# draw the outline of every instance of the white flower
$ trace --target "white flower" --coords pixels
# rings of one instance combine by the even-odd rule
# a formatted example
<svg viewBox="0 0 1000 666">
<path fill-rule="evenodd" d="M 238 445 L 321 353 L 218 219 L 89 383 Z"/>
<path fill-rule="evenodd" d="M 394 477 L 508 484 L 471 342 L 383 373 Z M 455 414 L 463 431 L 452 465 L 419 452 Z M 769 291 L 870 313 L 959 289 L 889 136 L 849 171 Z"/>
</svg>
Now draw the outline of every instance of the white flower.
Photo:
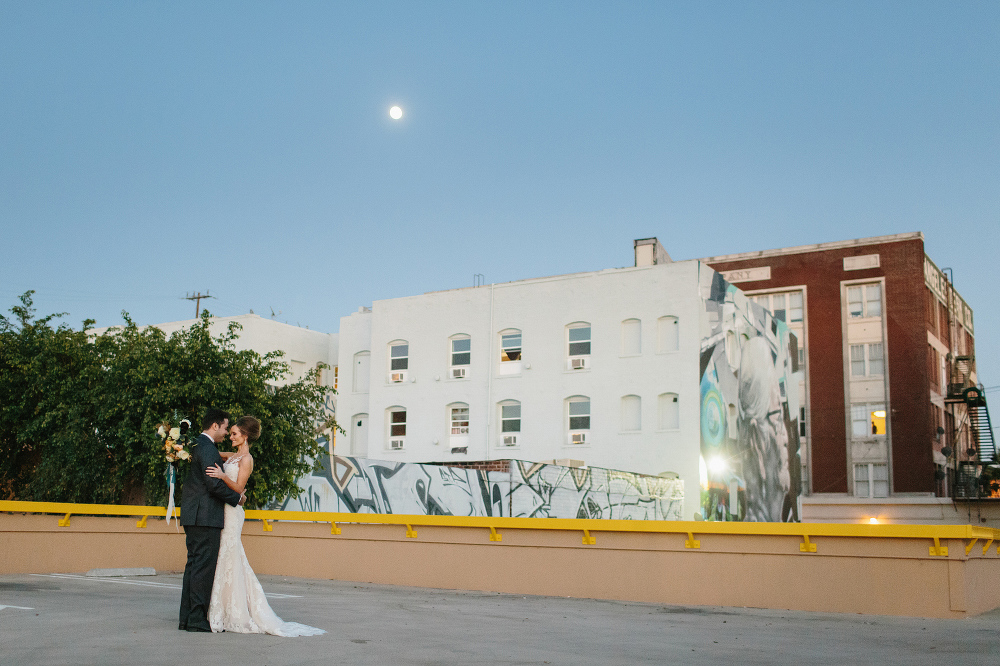
<svg viewBox="0 0 1000 666">
<path fill-rule="evenodd" d="M 182 460 L 186 460 L 190 459 L 190 454 L 186 451 L 181 450 L 177 455 L 178 458 Z"/>
<path fill-rule="evenodd" d="M 180 436 L 180 428 L 176 427 L 170 429 L 169 434 L 171 438 L 175 440 L 179 438 Z"/>
<path fill-rule="evenodd" d="M 166 430 L 164 426 L 162 425 L 161 424 L 157 430 L 157 434 L 162 438 L 166 437 Z"/>
</svg>

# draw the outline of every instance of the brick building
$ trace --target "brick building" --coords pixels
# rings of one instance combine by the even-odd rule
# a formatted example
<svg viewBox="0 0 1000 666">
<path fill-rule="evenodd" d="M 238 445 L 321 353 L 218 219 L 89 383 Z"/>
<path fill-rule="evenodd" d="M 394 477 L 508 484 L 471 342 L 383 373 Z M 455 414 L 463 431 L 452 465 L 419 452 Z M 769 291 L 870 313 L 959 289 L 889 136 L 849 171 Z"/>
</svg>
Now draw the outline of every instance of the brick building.
<svg viewBox="0 0 1000 666">
<path fill-rule="evenodd" d="M 806 398 L 800 416 L 803 495 L 844 494 L 873 499 L 909 495 L 951 495 L 955 468 L 977 456 L 978 431 L 962 392 L 975 384 L 973 313 L 946 276 L 926 255 L 921 232 L 895 235 L 706 258 L 702 260 L 787 323 L 800 342 L 800 360 L 806 368 L 801 389 Z"/>
</svg>

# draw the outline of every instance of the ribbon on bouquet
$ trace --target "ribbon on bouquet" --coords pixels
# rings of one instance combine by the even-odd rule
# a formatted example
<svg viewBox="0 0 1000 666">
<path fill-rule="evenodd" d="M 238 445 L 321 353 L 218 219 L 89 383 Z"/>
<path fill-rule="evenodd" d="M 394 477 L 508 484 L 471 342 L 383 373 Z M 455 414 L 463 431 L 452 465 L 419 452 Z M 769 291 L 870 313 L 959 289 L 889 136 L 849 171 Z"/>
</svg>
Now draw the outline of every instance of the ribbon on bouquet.
<svg viewBox="0 0 1000 666">
<path fill-rule="evenodd" d="M 175 492 L 176 470 L 173 464 L 167 462 L 167 467 L 166 476 L 168 488 L 168 502 L 166 511 L 167 513 L 167 524 L 169 525 L 175 509 Z"/>
</svg>

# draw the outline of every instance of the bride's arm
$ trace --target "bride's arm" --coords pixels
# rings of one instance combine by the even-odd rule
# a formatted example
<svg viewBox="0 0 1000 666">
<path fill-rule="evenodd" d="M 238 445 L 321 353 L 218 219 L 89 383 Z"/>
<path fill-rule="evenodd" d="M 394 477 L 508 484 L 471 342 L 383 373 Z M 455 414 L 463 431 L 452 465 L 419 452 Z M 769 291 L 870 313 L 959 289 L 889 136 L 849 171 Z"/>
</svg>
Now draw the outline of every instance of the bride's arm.
<svg viewBox="0 0 1000 666">
<path fill-rule="evenodd" d="M 224 460 L 226 460 L 235 454 L 232 452 L 226 451 L 228 452 L 219 452 L 220 457 Z"/>
<path fill-rule="evenodd" d="M 248 479 L 253 467 L 253 459 L 248 455 L 238 462 L 239 468 L 238 476 L 236 481 L 231 480 L 218 465 L 206 469 L 206 475 L 222 480 L 231 490 L 239 493 L 243 493 Z"/>
</svg>

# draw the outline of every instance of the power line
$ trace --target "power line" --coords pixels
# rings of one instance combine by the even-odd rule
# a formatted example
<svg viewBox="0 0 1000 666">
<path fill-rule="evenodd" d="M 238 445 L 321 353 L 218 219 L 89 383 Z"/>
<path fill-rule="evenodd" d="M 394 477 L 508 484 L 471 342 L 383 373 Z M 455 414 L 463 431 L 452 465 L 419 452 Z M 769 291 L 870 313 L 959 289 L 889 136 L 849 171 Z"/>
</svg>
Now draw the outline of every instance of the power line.
<svg viewBox="0 0 1000 666">
<path fill-rule="evenodd" d="M 196 302 L 196 309 L 195 320 L 200 316 L 200 300 L 204 298 L 216 298 L 210 294 L 208 289 L 205 294 L 199 292 L 192 294 L 187 294 L 183 299 L 191 300 Z"/>
</svg>

